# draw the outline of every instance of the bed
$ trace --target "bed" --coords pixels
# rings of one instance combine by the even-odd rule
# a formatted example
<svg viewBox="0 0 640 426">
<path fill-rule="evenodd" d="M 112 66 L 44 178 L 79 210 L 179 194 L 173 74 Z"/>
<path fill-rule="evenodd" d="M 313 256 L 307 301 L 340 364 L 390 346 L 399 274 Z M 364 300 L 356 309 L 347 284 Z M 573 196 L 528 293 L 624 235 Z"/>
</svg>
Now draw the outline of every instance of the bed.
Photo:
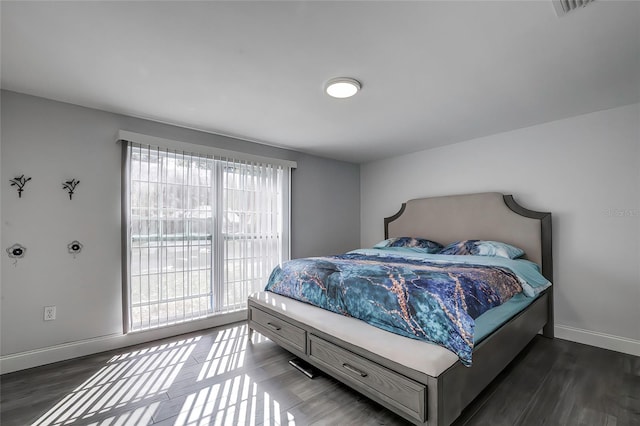
<svg viewBox="0 0 640 426">
<path fill-rule="evenodd" d="M 457 354 L 444 347 L 395 334 L 354 318 L 341 315 L 266 290 L 252 295 L 248 298 L 248 321 L 250 332 L 257 331 L 293 354 L 379 403 L 415 424 L 432 425 L 450 425 L 462 411 L 525 347 L 538 332 L 549 338 L 553 338 L 553 285 L 535 295 L 525 308 L 503 320 L 501 325 L 472 347 L 472 366 L 465 366 Z M 499 193 L 482 193 L 417 199 L 406 202 L 395 215 L 384 219 L 385 239 L 406 236 L 426 238 L 446 244 L 456 241 L 473 239 L 504 242 L 524 250 L 526 259 L 540 266 L 540 272 L 548 281 L 553 282 L 553 267 L 551 241 L 551 214 L 529 210 L 517 204 L 512 196 Z"/>
</svg>

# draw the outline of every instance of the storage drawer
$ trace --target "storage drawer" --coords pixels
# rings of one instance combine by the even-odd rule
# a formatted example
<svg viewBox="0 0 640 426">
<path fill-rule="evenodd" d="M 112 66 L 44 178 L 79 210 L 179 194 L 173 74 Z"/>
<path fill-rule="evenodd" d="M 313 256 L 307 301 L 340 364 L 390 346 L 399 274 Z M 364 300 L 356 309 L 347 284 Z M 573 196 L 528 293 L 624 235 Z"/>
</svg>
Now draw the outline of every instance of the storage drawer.
<svg viewBox="0 0 640 426">
<path fill-rule="evenodd" d="M 306 331 L 284 320 L 278 318 L 251 305 L 250 310 L 250 319 L 253 323 L 254 328 L 275 341 L 284 345 L 290 345 L 302 352 L 306 354 Z"/>
<path fill-rule="evenodd" d="M 309 354 L 311 359 L 324 366 L 328 371 L 337 374 L 345 383 L 353 385 L 357 389 L 364 389 L 386 401 L 421 422 L 426 421 L 426 386 L 410 379 L 380 365 L 311 334 L 309 338 Z"/>
</svg>

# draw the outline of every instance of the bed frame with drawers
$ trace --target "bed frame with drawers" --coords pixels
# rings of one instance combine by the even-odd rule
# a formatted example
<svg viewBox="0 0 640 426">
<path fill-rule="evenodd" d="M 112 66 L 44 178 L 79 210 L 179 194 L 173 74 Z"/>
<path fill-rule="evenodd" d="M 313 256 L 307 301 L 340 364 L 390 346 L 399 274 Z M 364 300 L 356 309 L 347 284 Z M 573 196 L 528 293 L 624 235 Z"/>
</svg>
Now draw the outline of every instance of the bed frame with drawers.
<svg viewBox="0 0 640 426">
<path fill-rule="evenodd" d="M 462 411 L 526 346 L 541 329 L 544 336 L 553 338 L 553 287 L 549 287 L 531 304 L 479 343 L 473 350 L 473 367 L 466 367 L 449 351 L 438 346 L 396 335 L 376 328 L 356 319 L 346 317 L 268 292 L 263 292 L 250 296 L 248 302 L 248 322 L 251 335 L 254 330 L 267 337 L 293 354 L 415 424 L 434 426 L 450 425 Z M 417 199 L 404 203 L 398 213 L 384 220 L 385 238 L 405 236 L 423 237 L 446 244 L 457 240 L 474 239 L 502 241 L 524 249 L 528 259 L 541 265 L 543 275 L 553 283 L 553 269 L 551 235 L 551 214 L 529 210 L 517 204 L 511 195 L 496 193 L 482 193 Z"/>
</svg>

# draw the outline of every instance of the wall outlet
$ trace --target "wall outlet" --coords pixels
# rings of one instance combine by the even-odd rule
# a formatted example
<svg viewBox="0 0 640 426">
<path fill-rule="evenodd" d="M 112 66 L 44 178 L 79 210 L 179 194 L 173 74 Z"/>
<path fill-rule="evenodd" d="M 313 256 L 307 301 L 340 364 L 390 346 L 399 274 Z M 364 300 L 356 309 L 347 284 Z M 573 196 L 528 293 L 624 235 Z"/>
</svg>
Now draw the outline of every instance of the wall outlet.
<svg viewBox="0 0 640 426">
<path fill-rule="evenodd" d="M 48 321 L 55 320 L 56 318 L 56 306 L 47 306 L 45 307 L 44 308 L 44 321 Z"/>
</svg>

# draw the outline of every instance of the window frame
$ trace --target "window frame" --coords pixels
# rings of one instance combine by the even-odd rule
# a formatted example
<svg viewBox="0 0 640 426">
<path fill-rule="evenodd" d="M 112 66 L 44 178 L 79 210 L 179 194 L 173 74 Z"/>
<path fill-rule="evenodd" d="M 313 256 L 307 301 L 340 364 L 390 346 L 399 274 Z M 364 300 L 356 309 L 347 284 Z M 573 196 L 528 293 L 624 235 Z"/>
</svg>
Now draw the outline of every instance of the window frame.
<svg viewBox="0 0 640 426">
<path fill-rule="evenodd" d="M 283 243 L 281 260 L 290 259 L 291 245 L 291 172 L 298 164 L 294 161 L 260 156 L 203 145 L 193 144 L 120 130 L 118 134 L 117 140 L 121 145 L 122 166 L 121 185 L 121 210 L 122 222 L 121 229 L 122 271 L 122 296 L 123 334 L 142 332 L 169 327 L 175 323 L 139 329 L 132 329 L 131 324 L 130 306 L 131 242 L 131 229 L 129 218 L 131 207 L 131 199 L 130 182 L 131 184 L 129 149 L 130 144 L 157 147 L 164 150 L 192 153 L 199 156 L 212 158 L 216 163 L 226 159 L 236 162 L 259 163 L 282 167 L 282 233 L 280 237 Z M 216 249 L 216 254 L 212 254 L 211 274 L 213 295 L 225 286 L 224 277 L 224 271 L 221 265 L 226 261 L 225 254 L 222 250 L 225 238 L 222 232 L 222 220 L 218 220 L 212 236 L 212 251 Z M 213 191 L 215 199 L 215 207 L 219 215 L 222 210 L 222 192 L 216 187 Z M 222 167 L 216 166 L 214 170 L 215 175 L 212 185 L 217 187 L 222 185 Z M 204 319 L 226 314 L 217 310 L 217 306 L 213 307 L 213 313 L 205 317 Z M 193 318 L 178 322 L 182 324 L 200 320 L 203 318 Z M 216 297 L 215 305 L 219 305 L 221 301 Z"/>
</svg>

